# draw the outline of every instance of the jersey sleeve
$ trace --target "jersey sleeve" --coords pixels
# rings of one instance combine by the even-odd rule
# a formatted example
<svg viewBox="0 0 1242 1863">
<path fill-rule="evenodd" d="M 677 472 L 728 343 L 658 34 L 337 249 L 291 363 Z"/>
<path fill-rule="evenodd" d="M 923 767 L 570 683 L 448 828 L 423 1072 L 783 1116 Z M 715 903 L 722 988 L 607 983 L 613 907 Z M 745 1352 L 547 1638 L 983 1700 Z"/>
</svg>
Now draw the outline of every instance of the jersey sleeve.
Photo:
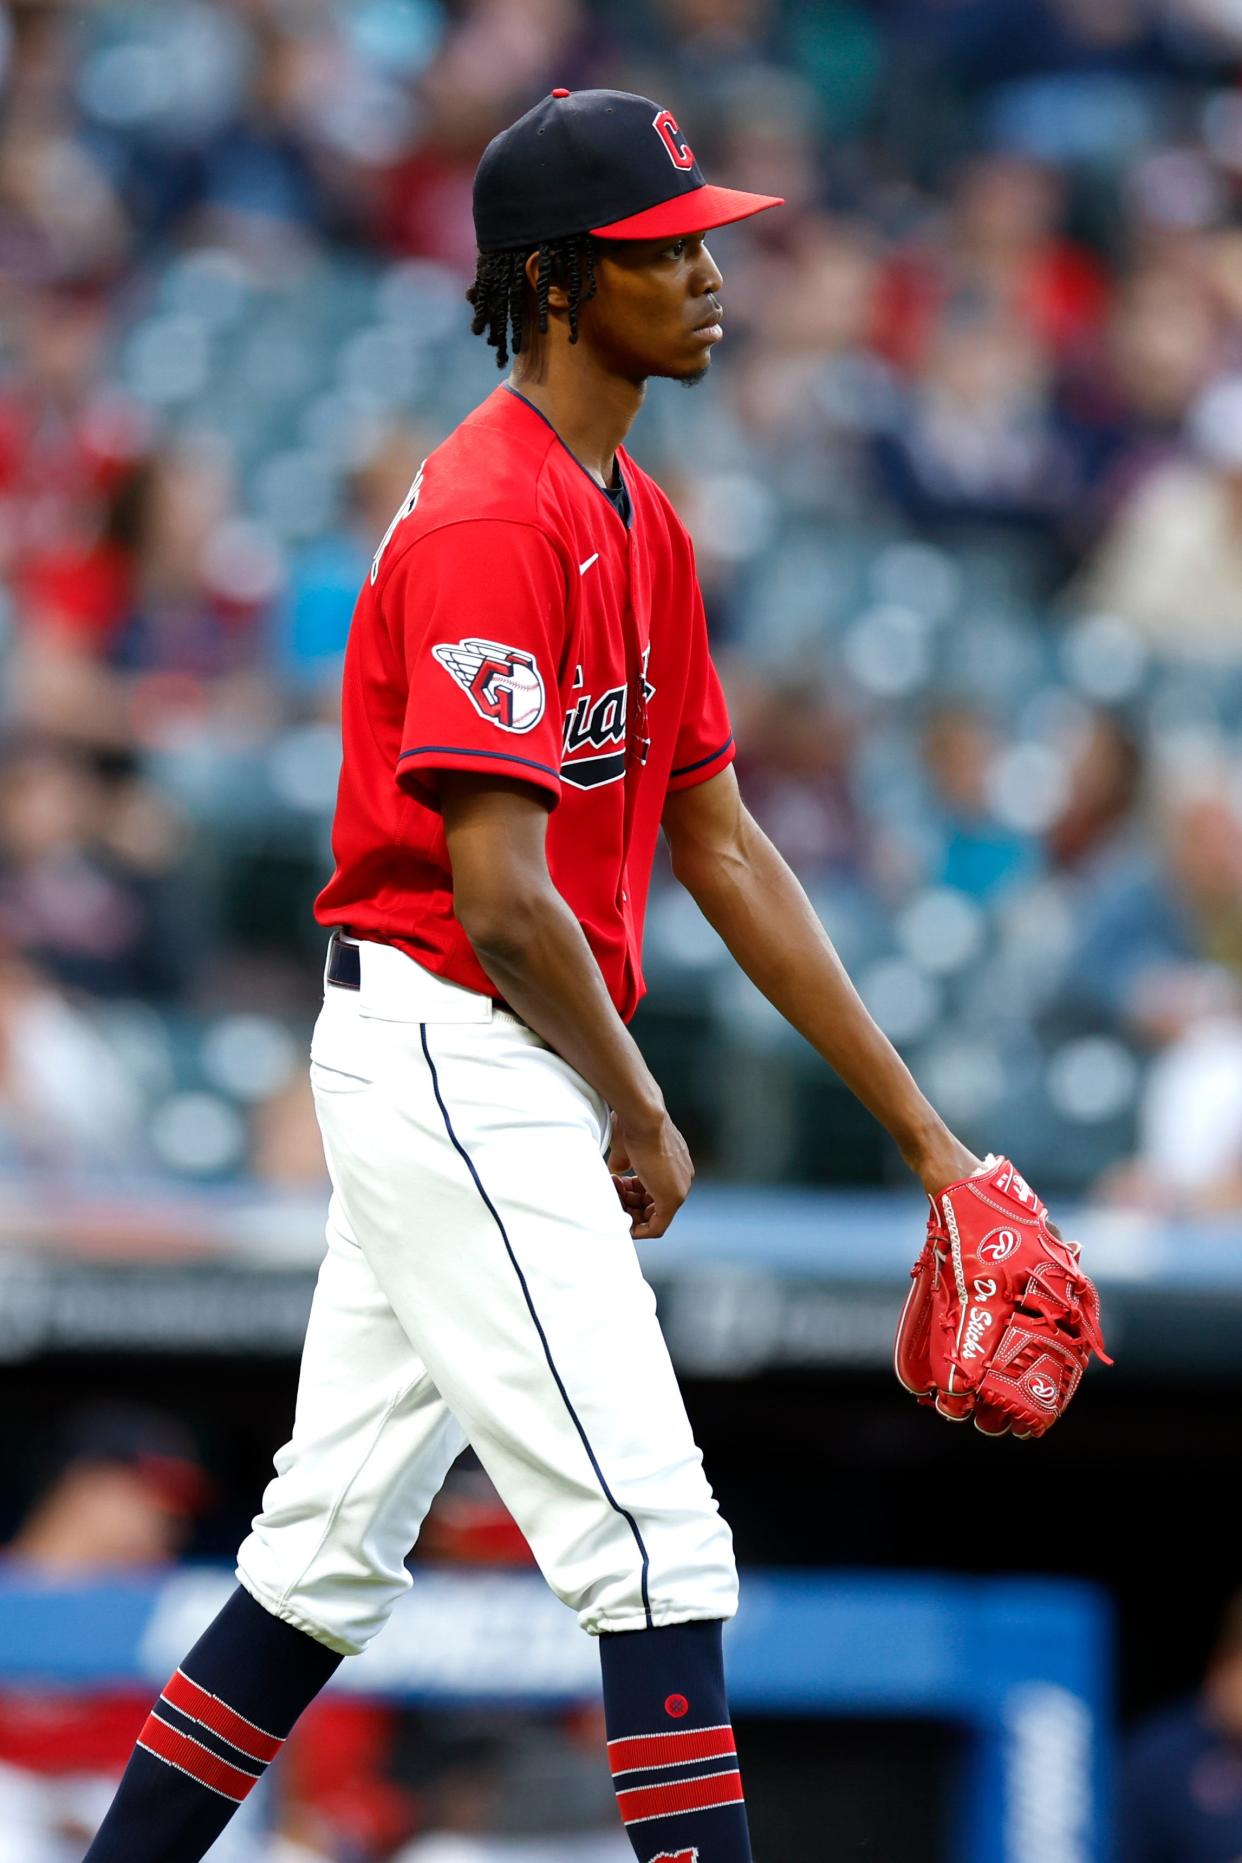
<svg viewBox="0 0 1242 1863">
<path fill-rule="evenodd" d="M 396 773 L 400 784 L 436 807 L 439 773 L 449 770 L 486 772 L 531 783 L 555 806 L 560 797 L 561 715 L 558 676 L 567 629 L 566 581 L 555 547 L 539 529 L 523 523 L 481 519 L 443 527 L 416 541 L 394 567 L 382 596 L 390 630 L 403 651 L 408 690 Z"/>
<path fill-rule="evenodd" d="M 669 793 L 695 786 L 717 774 L 734 760 L 735 746 L 723 690 L 710 654 L 706 618 L 697 582 L 695 588 L 689 666 L 682 714 L 668 786 Z"/>
</svg>

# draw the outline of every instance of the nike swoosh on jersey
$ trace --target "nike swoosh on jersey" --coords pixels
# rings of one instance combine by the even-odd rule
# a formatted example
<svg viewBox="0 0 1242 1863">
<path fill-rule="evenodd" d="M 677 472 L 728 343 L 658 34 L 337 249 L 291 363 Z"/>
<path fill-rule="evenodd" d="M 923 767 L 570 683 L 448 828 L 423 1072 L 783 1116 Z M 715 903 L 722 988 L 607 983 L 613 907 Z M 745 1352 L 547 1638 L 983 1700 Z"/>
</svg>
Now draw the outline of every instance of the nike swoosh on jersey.
<svg viewBox="0 0 1242 1863">
<path fill-rule="evenodd" d="M 596 552 L 579 565 L 579 572 L 581 576 L 595 563 L 599 560 L 599 552 Z"/>
</svg>

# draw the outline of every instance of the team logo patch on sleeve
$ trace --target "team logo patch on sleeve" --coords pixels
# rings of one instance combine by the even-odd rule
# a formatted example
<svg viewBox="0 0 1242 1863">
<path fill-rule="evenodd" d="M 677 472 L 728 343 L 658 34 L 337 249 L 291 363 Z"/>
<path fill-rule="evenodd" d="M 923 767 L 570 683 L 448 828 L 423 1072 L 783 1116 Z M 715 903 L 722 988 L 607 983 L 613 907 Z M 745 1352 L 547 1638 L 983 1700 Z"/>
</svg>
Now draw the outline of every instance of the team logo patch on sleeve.
<svg viewBox="0 0 1242 1863">
<path fill-rule="evenodd" d="M 455 643 L 442 643 L 432 647 L 434 657 L 466 694 L 479 714 L 505 731 L 527 733 L 539 722 L 545 710 L 545 688 L 533 654 L 485 639 L 471 638 Z"/>
</svg>

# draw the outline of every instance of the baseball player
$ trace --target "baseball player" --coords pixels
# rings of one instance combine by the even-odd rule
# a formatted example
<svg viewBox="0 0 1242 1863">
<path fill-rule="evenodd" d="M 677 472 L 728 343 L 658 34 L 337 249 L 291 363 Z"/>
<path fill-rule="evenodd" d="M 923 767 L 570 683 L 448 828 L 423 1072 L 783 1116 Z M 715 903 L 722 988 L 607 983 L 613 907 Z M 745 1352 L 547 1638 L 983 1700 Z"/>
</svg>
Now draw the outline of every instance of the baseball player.
<svg viewBox="0 0 1242 1863">
<path fill-rule="evenodd" d="M 626 1025 L 640 998 L 642 924 L 657 833 L 665 830 L 675 870 L 748 975 L 881 1120 L 929 1193 L 964 1177 L 977 1162 L 945 1128 L 859 1000 L 793 873 L 741 805 L 725 701 L 711 661 L 692 545 L 667 500 L 622 445 L 652 376 L 698 381 L 722 337 L 721 280 L 704 234 L 781 202 L 708 184 L 674 115 L 651 100 L 614 91 L 555 91 L 488 146 L 475 178 L 474 326 L 512 373 L 424 463 L 377 551 L 357 605 L 346 655 L 334 873 L 315 906 L 330 935 L 310 1072 L 333 1189 L 292 1434 L 238 1560 L 239 1588 L 161 1693 L 89 1857 L 91 1863 L 180 1863 L 202 1856 L 341 1659 L 366 1647 L 411 1581 L 404 1562 L 448 1467 L 470 1442 L 526 1536 L 549 1584 L 599 1641 L 611 1763 L 622 1821 L 642 1863 L 741 1863 L 752 1855 L 722 1666 L 721 1628 L 738 1603 L 732 1541 L 706 1480 L 633 1241 L 662 1236 L 691 1188 L 688 1150 Z"/>
</svg>

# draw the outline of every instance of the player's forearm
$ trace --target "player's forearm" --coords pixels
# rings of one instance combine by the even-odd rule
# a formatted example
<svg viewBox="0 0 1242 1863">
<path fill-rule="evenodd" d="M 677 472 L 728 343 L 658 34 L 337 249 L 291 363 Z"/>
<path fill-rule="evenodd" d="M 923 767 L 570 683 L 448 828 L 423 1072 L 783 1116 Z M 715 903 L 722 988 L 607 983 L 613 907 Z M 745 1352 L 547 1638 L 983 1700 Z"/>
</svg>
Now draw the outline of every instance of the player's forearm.
<svg viewBox="0 0 1242 1863">
<path fill-rule="evenodd" d="M 525 906 L 511 904 L 502 923 L 466 926 L 479 961 L 509 1005 L 603 1096 L 628 1132 L 635 1136 L 658 1125 L 665 1116 L 663 1096 L 640 1051 L 612 1003 L 598 965 L 579 923 L 551 883 Z"/>
<path fill-rule="evenodd" d="M 744 971 L 787 1020 L 812 1045 L 890 1133 L 908 1164 L 921 1176 L 928 1175 L 928 1162 L 958 1145 L 918 1087 L 906 1065 L 866 1009 L 797 878 L 774 846 L 749 817 L 742 817 L 734 845 L 675 861 L 675 870 Z"/>
</svg>

